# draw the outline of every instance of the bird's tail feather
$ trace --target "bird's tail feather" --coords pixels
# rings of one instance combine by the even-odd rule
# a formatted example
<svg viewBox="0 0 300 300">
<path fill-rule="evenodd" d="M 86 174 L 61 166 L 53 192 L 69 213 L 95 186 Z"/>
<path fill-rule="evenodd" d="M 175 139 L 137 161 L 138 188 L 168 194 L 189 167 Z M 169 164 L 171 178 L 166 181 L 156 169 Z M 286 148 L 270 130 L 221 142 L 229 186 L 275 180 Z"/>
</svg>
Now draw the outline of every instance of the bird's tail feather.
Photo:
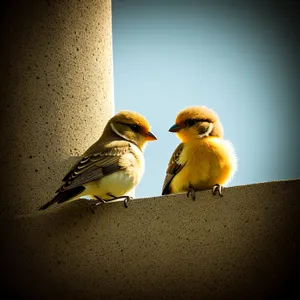
<svg viewBox="0 0 300 300">
<path fill-rule="evenodd" d="M 64 191 L 65 192 L 60 192 L 52 199 L 40 207 L 38 210 L 44 210 L 46 209 L 55 203 L 62 203 L 79 194 L 85 189 L 83 186 L 79 186 L 72 189 Z"/>
</svg>

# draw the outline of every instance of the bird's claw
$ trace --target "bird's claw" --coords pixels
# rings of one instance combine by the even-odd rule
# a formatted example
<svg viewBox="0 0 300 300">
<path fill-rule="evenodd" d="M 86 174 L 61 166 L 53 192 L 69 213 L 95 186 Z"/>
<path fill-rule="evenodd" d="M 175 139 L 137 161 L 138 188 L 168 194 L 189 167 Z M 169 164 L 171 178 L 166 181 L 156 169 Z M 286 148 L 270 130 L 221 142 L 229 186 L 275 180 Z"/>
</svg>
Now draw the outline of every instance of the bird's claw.
<svg viewBox="0 0 300 300">
<path fill-rule="evenodd" d="M 128 206 L 129 199 L 130 200 L 131 200 L 134 198 L 130 196 L 123 196 L 117 197 L 109 193 L 107 194 L 113 198 L 111 200 L 107 200 L 106 202 L 113 201 L 119 199 L 124 199 L 124 205 L 126 209 Z"/>
<path fill-rule="evenodd" d="M 91 209 L 92 213 L 95 213 L 96 209 L 98 206 L 99 205 L 103 203 L 107 203 L 106 201 L 96 196 L 93 196 L 96 198 L 91 205 Z"/>
<path fill-rule="evenodd" d="M 124 200 L 124 205 L 126 209 L 128 207 L 128 203 L 130 199 L 131 200 L 134 198 L 130 196 L 123 196 Z"/>
<path fill-rule="evenodd" d="M 187 196 L 188 198 L 191 194 L 191 198 L 195 201 L 196 197 L 195 193 L 195 189 L 193 187 L 189 187 L 187 194 Z"/>
<path fill-rule="evenodd" d="M 117 197 L 113 195 L 110 194 L 108 195 L 112 197 L 112 199 L 104 200 L 96 196 L 94 196 L 96 199 L 92 204 L 91 208 L 93 213 L 95 213 L 95 210 L 97 206 L 101 204 L 105 204 L 119 199 L 124 199 L 124 205 L 127 209 L 128 205 L 128 202 L 134 198 L 130 196 L 125 196 Z"/>
<path fill-rule="evenodd" d="M 113 196 L 113 199 L 107 201 L 110 202 L 108 201 L 113 201 L 119 199 L 124 199 L 124 205 L 126 209 L 128 206 L 129 199 L 130 200 L 131 200 L 134 198 L 130 196 L 125 196 L 117 197 Z"/>
<path fill-rule="evenodd" d="M 223 187 L 219 184 L 215 184 L 212 189 L 213 196 L 214 195 L 216 195 L 217 191 L 218 193 L 222 198 L 223 196 L 222 191 Z"/>
</svg>

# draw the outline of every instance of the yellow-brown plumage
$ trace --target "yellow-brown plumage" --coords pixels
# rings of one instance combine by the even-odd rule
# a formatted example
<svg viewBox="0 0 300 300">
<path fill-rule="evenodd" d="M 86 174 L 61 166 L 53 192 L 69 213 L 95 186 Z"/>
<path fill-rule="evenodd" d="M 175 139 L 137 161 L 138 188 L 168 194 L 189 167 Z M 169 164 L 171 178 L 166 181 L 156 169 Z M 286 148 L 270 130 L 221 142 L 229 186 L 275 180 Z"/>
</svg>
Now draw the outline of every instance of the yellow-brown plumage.
<svg viewBox="0 0 300 300">
<path fill-rule="evenodd" d="M 163 194 L 169 194 L 189 191 L 190 189 L 197 190 L 201 190 L 213 188 L 216 184 L 222 186 L 228 183 L 234 174 L 237 168 L 237 161 L 234 149 L 230 142 L 223 139 L 223 129 L 217 114 L 212 110 L 203 106 L 187 107 L 179 113 L 176 119 L 176 123 L 170 128 L 170 132 L 175 132 L 178 137 L 182 142 L 175 150 L 169 162 L 163 187 Z"/>
<path fill-rule="evenodd" d="M 138 113 L 130 111 L 121 111 L 109 120 L 99 140 L 95 143 L 85 152 L 83 156 L 71 169 L 63 179 L 63 184 L 56 192 L 55 197 L 39 208 L 39 210 L 43 210 L 55 203 L 60 203 L 68 201 L 72 201 L 81 198 L 85 198 L 99 200 L 103 201 L 128 195 L 141 179 L 144 171 L 144 159 L 143 152 L 148 141 L 156 140 L 156 138 L 150 131 L 150 126 L 147 120 L 143 116 Z"/>
</svg>

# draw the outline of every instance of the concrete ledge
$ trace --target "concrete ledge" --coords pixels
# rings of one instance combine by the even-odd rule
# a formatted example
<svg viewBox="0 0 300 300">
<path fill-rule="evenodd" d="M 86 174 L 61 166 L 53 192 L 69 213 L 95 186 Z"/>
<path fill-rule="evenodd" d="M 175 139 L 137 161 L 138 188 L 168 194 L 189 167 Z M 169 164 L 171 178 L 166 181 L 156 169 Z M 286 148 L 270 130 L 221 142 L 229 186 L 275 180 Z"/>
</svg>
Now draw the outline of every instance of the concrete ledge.
<svg viewBox="0 0 300 300">
<path fill-rule="evenodd" d="M 2 285 L 11 296 L 34 299 L 234 299 L 262 299 L 285 296 L 292 291 L 299 293 L 299 254 L 300 180 L 291 180 L 232 187 L 224 190 L 224 197 L 212 196 L 211 191 L 197 192 L 195 202 L 182 194 L 151 198 L 139 199 L 130 202 L 127 209 L 120 203 L 101 205 L 93 215 L 86 200 L 54 207 L 50 211 L 3 220 L 2 229 L 11 228 L 2 247 L 5 270 Z"/>
</svg>

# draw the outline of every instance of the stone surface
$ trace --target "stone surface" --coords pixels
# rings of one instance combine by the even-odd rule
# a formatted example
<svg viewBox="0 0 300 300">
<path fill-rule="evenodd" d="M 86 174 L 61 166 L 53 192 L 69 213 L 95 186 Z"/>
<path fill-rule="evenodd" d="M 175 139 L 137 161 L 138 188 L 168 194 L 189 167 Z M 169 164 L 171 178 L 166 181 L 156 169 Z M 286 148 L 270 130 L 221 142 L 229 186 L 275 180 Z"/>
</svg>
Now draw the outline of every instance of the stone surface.
<svg viewBox="0 0 300 300">
<path fill-rule="evenodd" d="M 5 287 L 12 294 L 28 295 L 33 299 L 37 298 L 50 299 L 126 299 L 262 299 L 287 296 L 290 291 L 297 291 L 299 276 L 299 250 L 300 180 L 292 180 L 233 187 L 224 190 L 224 197 L 213 196 L 211 191 L 197 192 L 195 202 L 183 194 L 132 200 L 126 210 L 122 203 L 102 204 L 93 215 L 88 201 L 80 201 L 54 206 L 46 212 L 37 212 L 31 215 L 20 215 L 13 220 L 11 230 L 4 245 L 8 252 L 3 256 L 7 263 Z"/>
</svg>

